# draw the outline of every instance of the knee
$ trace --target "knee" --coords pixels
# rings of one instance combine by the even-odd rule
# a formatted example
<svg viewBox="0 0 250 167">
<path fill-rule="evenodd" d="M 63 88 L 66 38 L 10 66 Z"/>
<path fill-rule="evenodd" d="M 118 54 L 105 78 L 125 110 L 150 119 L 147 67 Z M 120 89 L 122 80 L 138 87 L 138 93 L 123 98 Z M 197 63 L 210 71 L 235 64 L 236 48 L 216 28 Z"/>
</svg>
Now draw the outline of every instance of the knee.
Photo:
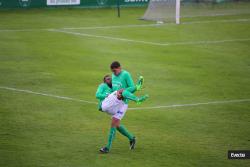
<svg viewBox="0 0 250 167">
<path fill-rule="evenodd" d="M 118 128 L 120 125 L 120 123 L 118 122 L 116 122 L 112 124 L 112 127 Z"/>
<path fill-rule="evenodd" d="M 118 128 L 120 125 L 120 120 L 115 118 L 114 119 L 113 117 L 111 126 L 114 127 Z"/>
</svg>

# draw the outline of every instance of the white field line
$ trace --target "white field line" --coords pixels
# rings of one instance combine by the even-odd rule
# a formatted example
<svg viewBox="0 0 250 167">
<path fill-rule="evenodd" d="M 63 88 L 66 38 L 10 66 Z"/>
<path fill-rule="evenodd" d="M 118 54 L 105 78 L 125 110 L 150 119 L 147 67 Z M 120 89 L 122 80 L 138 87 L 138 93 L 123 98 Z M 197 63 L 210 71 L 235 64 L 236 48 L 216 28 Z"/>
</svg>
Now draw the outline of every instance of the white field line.
<svg viewBox="0 0 250 167">
<path fill-rule="evenodd" d="M 129 110 L 142 110 L 157 109 L 168 108 L 185 107 L 193 106 L 208 105 L 224 104 L 231 103 L 235 103 L 250 102 L 250 99 L 234 99 L 236 100 L 232 100 L 214 101 L 198 103 L 182 104 L 169 105 L 159 106 L 147 107 L 143 107 L 129 108 Z M 73 98 L 64 96 L 61 96 L 36 92 L 29 90 L 20 89 L 8 87 L 0 86 L 0 89 L 8 90 L 12 91 L 25 93 L 38 95 L 43 96 L 45 96 L 60 99 L 64 100 L 82 102 L 92 104 L 97 104 L 96 102 L 83 100 Z"/>
<path fill-rule="evenodd" d="M 70 27 L 60 28 L 58 29 L 68 30 L 72 30 L 91 29 L 89 30 L 96 29 L 114 29 L 127 28 L 144 27 L 157 27 L 167 25 L 176 25 L 176 23 L 165 23 L 163 24 L 144 24 L 126 25 L 120 25 L 108 26 L 90 27 Z M 200 24 L 205 23 L 203 24 L 212 23 L 218 23 L 223 22 L 221 23 L 232 22 L 249 22 L 250 20 L 250 19 L 226 19 L 222 20 L 216 20 L 200 21 L 196 21 L 184 22 L 180 24 Z"/>
<path fill-rule="evenodd" d="M 187 22 L 189 21 L 181 23 L 182 24 L 200 24 L 215 23 L 223 23 L 238 22 L 249 22 L 250 20 L 250 19 L 226 19 L 222 20 L 214 20 L 200 21 L 193 21 Z"/>
<path fill-rule="evenodd" d="M 226 13 L 212 14 L 206 14 L 192 15 L 181 16 L 181 18 L 188 18 L 203 17 L 211 17 L 224 16 L 228 16 L 241 15 L 250 14 L 250 12 L 248 11 L 240 11 L 242 12 L 238 12 Z"/>
<path fill-rule="evenodd" d="M 69 97 L 55 95 L 38 92 L 36 92 L 29 90 L 19 89 L 8 87 L 6 87 L 0 86 L 0 89 L 3 89 L 17 92 L 21 92 L 31 94 L 39 95 L 44 96 L 51 97 L 59 99 L 67 100 L 72 101 L 82 102 L 92 104 L 98 104 L 95 102 L 89 101 L 77 99 Z"/>
<path fill-rule="evenodd" d="M 195 41 L 179 42 L 165 43 L 166 47 L 168 45 L 192 45 L 207 44 L 215 44 L 219 43 L 234 42 L 239 42 L 250 41 L 250 38 L 244 38 L 242 39 L 229 39 L 221 40 L 205 41 Z"/>
<path fill-rule="evenodd" d="M 149 42 L 145 41 L 135 40 L 123 38 L 112 37 L 110 36 L 94 35 L 85 33 L 81 33 L 68 31 L 63 30 L 52 29 L 48 31 L 57 32 L 58 32 L 74 35 L 79 36 L 90 37 L 95 38 L 99 38 L 111 40 L 123 41 L 127 42 L 140 43 L 144 44 L 157 45 L 162 45 L 161 43 Z"/>
<path fill-rule="evenodd" d="M 40 29 L 36 28 L 38 29 L 0 29 L 0 32 L 25 32 L 40 31 L 46 31 L 49 29 L 38 28 Z"/>
<path fill-rule="evenodd" d="M 125 38 L 121 38 L 109 36 L 97 35 L 90 34 L 84 33 L 74 32 L 62 30 L 52 29 L 48 30 L 54 32 L 59 32 L 73 35 L 78 36 L 90 37 L 95 38 L 99 38 L 111 40 L 121 41 L 125 42 L 138 43 L 151 45 L 160 46 L 167 46 L 184 45 L 192 45 L 209 44 L 215 44 L 229 42 L 239 42 L 250 41 L 250 38 L 240 39 L 227 39 L 223 40 L 205 41 L 195 41 L 179 42 L 175 42 L 163 43 L 153 42 L 138 40 L 129 39 Z"/>
<path fill-rule="evenodd" d="M 74 27 L 62 28 L 60 29 L 70 30 L 85 29 L 92 29 L 90 30 L 95 29 L 115 29 L 120 28 L 118 29 L 123 28 L 128 28 L 143 27 L 151 27 L 160 26 L 163 24 L 135 24 L 133 25 L 121 25 L 105 26 L 89 27 Z"/>
<path fill-rule="evenodd" d="M 123 28 L 127 28 L 144 27 L 148 27 L 161 26 L 165 24 L 135 24 L 133 25 L 120 25 L 104 26 L 99 26 L 91 27 L 93 26 L 87 27 L 71 27 L 55 28 L 42 28 L 38 29 L 40 28 L 34 29 L 0 29 L 0 32 L 17 32 L 21 31 L 19 32 L 26 31 L 47 31 L 52 29 L 55 30 L 59 30 L 63 29 L 68 30 L 87 29 L 87 30 L 98 29 L 112 29 Z"/>
<path fill-rule="evenodd" d="M 144 107 L 128 108 L 131 110 L 143 110 L 154 109 L 169 108 L 183 107 L 192 106 L 206 105 L 217 104 L 235 103 L 246 102 L 250 102 L 250 99 L 234 99 L 236 100 L 232 100 L 216 101 L 204 102 L 200 103 L 184 104 L 169 105 L 161 106 L 148 107 Z"/>
<path fill-rule="evenodd" d="M 176 25 L 176 23 L 172 22 L 168 23 L 164 23 L 150 24 L 145 24 L 125 25 L 109 26 L 91 27 L 79 27 L 73 28 L 75 27 L 63 28 L 58 28 L 60 29 L 69 30 L 92 29 L 107 29 L 126 28 L 143 27 L 157 27 L 167 25 L 165 26 L 172 25 Z M 219 23 L 236 22 L 249 22 L 250 20 L 250 19 L 220 19 L 222 20 L 217 20 L 199 21 L 189 21 L 181 23 L 182 24 L 200 24 L 215 23 Z"/>
<path fill-rule="evenodd" d="M 99 29 L 114 29 L 127 28 L 144 27 L 155 27 L 173 25 L 177 25 L 174 23 L 166 23 L 164 24 L 143 24 L 125 25 L 118 25 L 106 26 L 88 27 L 72 27 L 54 28 L 46 28 L 28 29 L 0 29 L 0 32 L 17 32 L 42 31 L 47 31 L 52 29 L 57 30 L 62 30 L 60 29 L 67 30 L 71 30 L 84 29 L 88 30 Z M 250 20 L 250 19 L 227 19 L 223 20 L 217 20 L 199 21 L 193 21 L 180 23 L 183 24 L 201 24 L 214 23 L 218 23 L 235 22 L 249 22 Z"/>
</svg>

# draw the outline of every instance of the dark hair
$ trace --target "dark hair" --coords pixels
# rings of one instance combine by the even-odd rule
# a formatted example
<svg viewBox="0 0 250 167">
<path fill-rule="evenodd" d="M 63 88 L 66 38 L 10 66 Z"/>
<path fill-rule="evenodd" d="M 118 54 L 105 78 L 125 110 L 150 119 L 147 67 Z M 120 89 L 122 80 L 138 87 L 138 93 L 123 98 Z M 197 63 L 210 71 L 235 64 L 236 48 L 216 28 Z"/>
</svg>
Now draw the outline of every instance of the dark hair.
<svg viewBox="0 0 250 167">
<path fill-rule="evenodd" d="M 112 77 L 108 74 L 104 76 L 103 81 L 104 83 L 107 77 Z"/>
<path fill-rule="evenodd" d="M 115 61 L 111 63 L 110 68 L 112 69 L 119 68 L 121 66 L 119 62 L 117 61 Z"/>
</svg>

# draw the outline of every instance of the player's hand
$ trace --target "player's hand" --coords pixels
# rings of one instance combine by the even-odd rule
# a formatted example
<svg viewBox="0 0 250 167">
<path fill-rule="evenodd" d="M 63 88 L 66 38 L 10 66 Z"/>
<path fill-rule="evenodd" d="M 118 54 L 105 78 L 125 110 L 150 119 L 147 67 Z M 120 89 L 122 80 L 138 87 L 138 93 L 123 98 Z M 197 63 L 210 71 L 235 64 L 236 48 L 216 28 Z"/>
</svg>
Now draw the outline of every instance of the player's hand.
<svg viewBox="0 0 250 167">
<path fill-rule="evenodd" d="M 123 89 L 119 90 L 117 92 L 117 97 L 120 101 L 121 100 L 123 99 L 122 95 Z"/>
<path fill-rule="evenodd" d="M 120 100 L 122 100 L 122 95 L 121 94 L 117 94 L 117 98 Z"/>
</svg>

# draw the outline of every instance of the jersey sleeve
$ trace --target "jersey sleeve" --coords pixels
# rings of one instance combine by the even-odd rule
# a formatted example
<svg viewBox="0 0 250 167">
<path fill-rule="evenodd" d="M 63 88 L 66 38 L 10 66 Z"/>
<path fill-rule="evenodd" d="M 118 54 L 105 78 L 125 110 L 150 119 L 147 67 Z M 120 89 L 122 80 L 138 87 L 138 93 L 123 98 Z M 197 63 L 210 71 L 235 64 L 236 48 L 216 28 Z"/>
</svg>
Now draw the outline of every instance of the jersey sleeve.
<svg viewBox="0 0 250 167">
<path fill-rule="evenodd" d="M 104 85 L 102 84 L 100 85 L 99 85 L 97 90 L 96 93 L 96 98 L 100 100 L 101 100 L 105 99 L 106 95 L 104 89 Z"/>
<path fill-rule="evenodd" d="M 126 80 L 127 86 L 126 90 L 132 93 L 134 92 L 135 88 L 135 86 L 132 78 L 129 72 L 127 72 L 126 76 Z"/>
</svg>

